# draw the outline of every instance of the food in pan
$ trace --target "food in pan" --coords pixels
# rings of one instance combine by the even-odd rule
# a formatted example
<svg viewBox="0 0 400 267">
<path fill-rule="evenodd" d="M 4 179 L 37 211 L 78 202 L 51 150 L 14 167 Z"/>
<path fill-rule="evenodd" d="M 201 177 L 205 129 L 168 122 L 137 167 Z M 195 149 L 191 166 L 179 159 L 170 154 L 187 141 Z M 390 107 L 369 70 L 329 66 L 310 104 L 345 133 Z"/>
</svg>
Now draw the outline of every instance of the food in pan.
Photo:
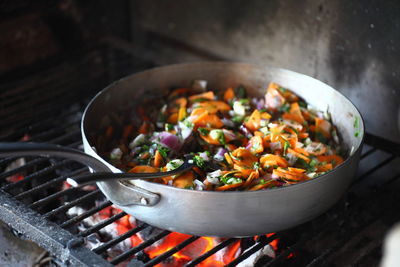
<svg viewBox="0 0 400 267">
<path fill-rule="evenodd" d="M 235 190 L 256 190 L 286 186 L 314 178 L 340 165 L 343 161 L 343 152 L 339 144 L 339 138 L 335 127 L 330 120 L 329 114 L 315 110 L 293 92 L 275 83 L 270 83 L 263 98 L 248 97 L 244 87 L 228 88 L 220 95 L 211 90 L 206 90 L 206 81 L 195 81 L 193 88 L 179 88 L 171 90 L 157 114 L 153 119 L 144 112 L 139 112 L 142 121 L 136 131 L 132 125 L 126 126 L 120 144 L 109 153 L 109 161 L 124 171 L 137 173 L 167 171 L 175 169 L 182 164 L 184 155 L 191 154 L 196 165 L 193 169 L 174 176 L 161 178 L 153 181 L 185 189 L 220 191 Z M 143 111 L 149 107 L 138 107 Z M 128 142 L 128 135 L 134 135 Z"/>
</svg>

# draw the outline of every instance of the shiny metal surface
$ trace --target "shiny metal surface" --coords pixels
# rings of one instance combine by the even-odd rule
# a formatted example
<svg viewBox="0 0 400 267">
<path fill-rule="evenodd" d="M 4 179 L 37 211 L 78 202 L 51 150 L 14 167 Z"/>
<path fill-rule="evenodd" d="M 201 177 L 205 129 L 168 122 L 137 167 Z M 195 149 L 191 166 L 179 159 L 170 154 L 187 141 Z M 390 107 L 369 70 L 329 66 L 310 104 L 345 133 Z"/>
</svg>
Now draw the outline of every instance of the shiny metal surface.
<svg viewBox="0 0 400 267">
<path fill-rule="evenodd" d="M 326 84 L 307 76 L 286 70 L 239 63 L 210 62 L 206 63 L 181 64 L 158 68 L 129 76 L 112 84 L 97 95 L 86 108 L 82 121 L 82 134 L 85 152 L 99 160 L 114 172 L 121 172 L 99 156 L 95 150 L 96 144 L 94 136 L 99 133 L 101 128 L 110 124 L 117 128 L 123 126 L 120 118 L 126 109 L 130 109 L 137 103 L 148 97 L 161 96 L 165 90 L 173 86 L 190 86 L 192 81 L 196 79 L 208 80 L 208 89 L 218 90 L 244 85 L 252 95 L 262 96 L 268 83 L 273 81 L 295 92 L 319 110 L 330 112 L 333 122 L 337 127 L 342 138 L 343 145 L 348 149 L 350 156 L 344 163 L 335 169 L 315 179 L 283 188 L 252 192 L 210 192 L 186 190 L 135 179 L 130 186 L 119 182 L 101 182 L 97 185 L 109 199 L 118 205 L 121 209 L 137 218 L 154 226 L 183 233 L 206 236 L 241 237 L 272 232 L 289 228 L 311 219 L 325 211 L 336 202 L 347 188 L 355 174 L 359 160 L 364 132 L 364 123 L 358 111 L 349 100 Z M 142 190 L 160 195 L 159 203 L 151 207 L 128 204 L 133 196 Z M 356 129 L 355 120 L 360 120 Z"/>
</svg>

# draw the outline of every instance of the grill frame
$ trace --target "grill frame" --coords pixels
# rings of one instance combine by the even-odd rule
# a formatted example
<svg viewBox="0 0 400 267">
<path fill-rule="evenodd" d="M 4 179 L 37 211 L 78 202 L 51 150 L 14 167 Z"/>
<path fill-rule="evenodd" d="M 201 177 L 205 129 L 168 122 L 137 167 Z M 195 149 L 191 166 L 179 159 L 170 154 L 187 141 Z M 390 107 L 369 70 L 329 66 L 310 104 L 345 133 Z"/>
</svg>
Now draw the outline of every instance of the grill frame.
<svg viewBox="0 0 400 267">
<path fill-rule="evenodd" d="M 97 206 L 92 207 L 82 214 L 61 223 L 57 223 L 49 220 L 58 213 L 62 213 L 84 200 L 90 199 L 100 194 L 99 190 L 92 191 L 74 201 L 42 214 L 32 209 L 40 209 L 53 200 L 70 193 L 77 189 L 69 189 L 57 192 L 42 199 L 26 204 L 26 198 L 61 182 L 70 175 L 80 173 L 87 169 L 77 166 L 71 169 L 72 173 L 57 173 L 58 169 L 69 166 L 70 161 L 54 161 L 46 158 L 27 158 L 28 164 L 8 173 L 0 173 L 0 181 L 13 174 L 28 170 L 33 166 L 44 164 L 48 166 L 25 177 L 26 181 L 4 186 L 0 190 L 0 220 L 6 223 L 22 238 L 31 240 L 50 252 L 61 265 L 86 266 L 111 266 L 126 260 L 169 234 L 169 231 L 163 231 L 148 239 L 141 244 L 128 250 L 108 261 L 103 259 L 100 254 L 139 231 L 146 229 L 148 225 L 142 224 L 122 235 L 107 242 L 97 249 L 91 250 L 84 246 L 84 238 L 89 236 L 124 216 L 124 212 L 115 215 L 77 234 L 73 234 L 67 230 L 89 216 L 96 213 L 102 208 L 108 207 L 111 203 L 106 200 Z M 44 111 L 53 110 L 47 118 L 41 108 L 35 116 L 29 116 L 24 120 L 22 114 L 16 126 L 17 131 L 7 135 L 0 137 L 2 141 L 14 141 L 26 132 L 37 132 L 29 140 L 53 143 L 57 143 L 71 147 L 78 148 L 81 144 L 79 132 L 79 115 L 85 105 L 81 98 L 78 106 L 74 106 L 70 109 L 66 108 L 76 96 L 72 95 L 71 99 L 63 99 L 63 105 L 59 107 L 59 101 L 43 107 Z M 349 191 L 363 183 L 366 178 L 375 172 L 384 168 L 395 159 L 400 156 L 399 144 L 368 134 L 365 139 L 366 144 L 370 146 L 362 155 L 362 160 L 380 151 L 384 151 L 388 153 L 385 159 L 361 174 L 353 184 Z M 108 74 L 108 82 L 116 79 L 130 72 L 141 69 L 125 67 L 120 61 L 121 55 L 126 55 L 132 60 L 132 50 L 125 43 L 122 47 L 120 40 L 117 48 L 109 46 L 112 42 L 108 41 L 107 47 L 102 47 L 99 54 L 105 53 L 107 58 L 114 63 L 105 64 L 103 74 L 107 73 L 107 68 L 113 65 Z M 240 256 L 227 266 L 233 266 L 262 248 L 273 240 L 290 235 L 291 230 L 277 233 L 269 238 L 261 237 Z M 306 235 L 297 240 L 287 248 L 281 251 L 276 259 L 268 261 L 267 266 L 277 266 L 281 262 L 285 262 L 290 254 L 303 246 L 311 237 Z M 55 177 L 33 189 L 19 193 L 14 196 L 5 191 L 13 189 L 32 180 L 41 179 L 49 175 Z M 175 252 L 195 241 L 198 237 L 192 236 L 174 248 L 144 264 L 144 266 L 150 266 L 168 258 Z M 193 266 L 203 260 L 237 240 L 233 238 L 225 240 L 213 249 L 187 264 Z M 328 248 L 321 254 L 311 260 L 307 266 L 317 266 L 325 261 L 343 241 L 343 239 L 331 248 Z M 73 117 L 66 125 L 54 128 L 43 127 L 58 117 L 68 118 Z M 333 208 L 329 212 L 339 209 L 339 215 L 344 202 L 349 202 L 350 192 Z M 4 91 L 6 96 L 10 85 L 0 88 L 0 104 Z M 0 159 L 0 168 L 6 166 L 13 159 Z M 339 219 L 330 220 L 331 225 L 328 229 L 336 228 Z M 0 113 L 3 118 L 9 116 L 10 112 Z M 85 97 L 89 98 L 93 91 L 87 91 Z M 53 100 L 60 94 L 54 94 L 48 99 Z M 7 103 L 19 103 L 19 97 L 17 102 L 9 99 Z M 318 234 L 325 234 L 316 228 L 314 232 Z M 317 218 L 306 225 L 312 224 L 321 219 Z M 63 89 L 64 84 L 55 84 Z M 37 105 L 34 101 L 28 105 Z M 83 82 L 81 86 L 91 83 Z M 7 108 L 9 104 L 0 106 Z M 62 111 L 61 115 L 55 111 Z M 8 125 L 9 119 L 4 125 Z"/>
</svg>

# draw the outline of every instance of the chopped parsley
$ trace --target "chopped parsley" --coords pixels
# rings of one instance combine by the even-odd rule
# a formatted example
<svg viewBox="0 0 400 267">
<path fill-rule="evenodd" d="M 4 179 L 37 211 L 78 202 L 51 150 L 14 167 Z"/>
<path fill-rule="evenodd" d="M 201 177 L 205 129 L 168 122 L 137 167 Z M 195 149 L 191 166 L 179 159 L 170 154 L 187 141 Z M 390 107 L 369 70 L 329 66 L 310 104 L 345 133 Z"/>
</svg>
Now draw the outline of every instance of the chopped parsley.
<svg viewBox="0 0 400 267">
<path fill-rule="evenodd" d="M 259 184 L 263 185 L 267 183 L 266 182 L 265 179 L 260 179 Z"/>
<path fill-rule="evenodd" d="M 168 156 L 169 149 L 160 145 L 158 145 L 157 148 L 158 151 L 165 160 Z"/>
<path fill-rule="evenodd" d="M 164 127 L 165 127 L 165 131 L 170 131 L 174 129 L 174 126 L 172 124 L 166 123 Z"/>
<path fill-rule="evenodd" d="M 247 97 L 247 93 L 245 88 L 243 87 L 245 86 L 240 85 L 240 86 L 236 88 L 235 93 L 238 98 L 245 98 Z"/>
<path fill-rule="evenodd" d="M 258 170 L 260 167 L 260 163 L 258 162 L 254 162 L 253 167 L 253 169 Z"/>
<path fill-rule="evenodd" d="M 224 184 L 228 185 L 231 184 L 235 184 L 240 183 L 243 181 L 239 178 L 233 177 L 226 176 L 228 177 L 220 177 L 220 181 Z"/>
<path fill-rule="evenodd" d="M 210 130 L 209 130 L 205 128 L 200 127 L 199 126 L 198 131 L 201 135 L 206 136 L 209 134 Z"/>
<path fill-rule="evenodd" d="M 197 155 L 193 158 L 195 164 L 200 168 L 203 168 L 205 164 L 204 159 L 201 157 Z"/>
<path fill-rule="evenodd" d="M 288 103 L 286 103 L 282 105 L 279 109 L 280 112 L 288 112 L 290 109 L 290 104 Z"/>
<path fill-rule="evenodd" d="M 284 149 L 283 153 L 286 154 L 287 150 L 287 149 L 291 147 L 289 142 L 286 140 L 285 139 L 284 145 Z"/>
</svg>

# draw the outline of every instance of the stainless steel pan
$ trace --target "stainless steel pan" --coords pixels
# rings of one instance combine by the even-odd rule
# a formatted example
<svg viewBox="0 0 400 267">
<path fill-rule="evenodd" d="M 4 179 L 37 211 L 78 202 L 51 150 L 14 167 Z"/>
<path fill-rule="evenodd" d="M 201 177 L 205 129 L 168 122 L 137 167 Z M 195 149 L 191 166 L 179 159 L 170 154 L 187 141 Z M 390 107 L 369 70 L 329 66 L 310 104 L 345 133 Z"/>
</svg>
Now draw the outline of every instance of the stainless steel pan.
<svg viewBox="0 0 400 267">
<path fill-rule="evenodd" d="M 153 69 L 129 76 L 112 84 L 96 95 L 86 108 L 82 120 L 82 138 L 86 154 L 72 150 L 49 147 L 40 151 L 40 155 L 57 155 L 75 159 L 86 163 L 95 171 L 103 171 L 122 172 L 100 157 L 96 150 L 98 146 L 95 136 L 105 127 L 112 124 L 117 129 L 122 127 L 121 116 L 146 98 L 165 94 L 165 90 L 173 86 L 190 86 L 194 79 L 208 80 L 208 88 L 217 90 L 244 85 L 252 95 L 264 96 L 267 84 L 272 81 L 292 90 L 319 110 L 328 111 L 341 136 L 343 144 L 349 152 L 349 157 L 337 168 L 317 178 L 286 187 L 260 191 L 236 192 L 215 192 L 186 190 L 142 180 L 135 180 L 130 184 L 117 181 L 98 182 L 99 189 L 116 205 L 136 218 L 157 227 L 183 233 L 205 236 L 238 237 L 258 235 L 281 230 L 300 224 L 317 216 L 325 211 L 337 201 L 344 192 L 354 177 L 359 160 L 364 132 L 364 125 L 360 113 L 350 101 L 331 87 L 313 78 L 287 70 L 237 63 L 210 62 L 206 63 L 181 64 Z M 18 151 L 10 154 L 16 155 L 37 153 L 38 149 L 28 152 Z"/>
</svg>

